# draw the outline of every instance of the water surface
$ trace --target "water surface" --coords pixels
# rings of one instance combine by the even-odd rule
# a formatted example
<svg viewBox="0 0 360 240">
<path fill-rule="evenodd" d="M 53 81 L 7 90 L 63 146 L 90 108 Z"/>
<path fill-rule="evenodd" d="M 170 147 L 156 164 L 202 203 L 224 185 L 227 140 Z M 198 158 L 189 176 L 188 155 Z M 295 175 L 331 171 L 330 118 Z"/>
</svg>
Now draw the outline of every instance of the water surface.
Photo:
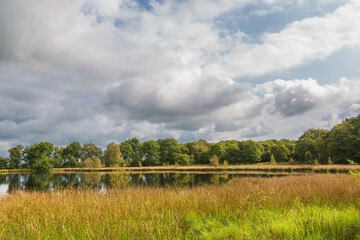
<svg viewBox="0 0 360 240">
<path fill-rule="evenodd" d="M 158 173 L 150 172 L 138 173 L 131 173 L 125 174 L 109 172 L 83 172 L 85 173 L 78 172 L 74 173 L 27 173 L 5 174 L 0 174 L 0 196 L 5 195 L 17 190 L 24 191 L 47 191 L 57 189 L 74 188 L 89 189 L 93 188 L 100 189 L 105 189 L 111 187 L 118 187 L 117 184 L 123 185 L 124 179 L 129 181 L 125 181 L 127 186 L 139 186 L 162 187 L 170 186 L 185 187 L 199 186 L 213 184 L 222 184 L 227 182 L 234 177 L 250 176 L 249 174 L 241 173 L 202 173 L 200 172 L 194 173 L 164 172 Z M 266 177 L 271 176 L 271 174 L 255 174 L 255 176 Z"/>
</svg>

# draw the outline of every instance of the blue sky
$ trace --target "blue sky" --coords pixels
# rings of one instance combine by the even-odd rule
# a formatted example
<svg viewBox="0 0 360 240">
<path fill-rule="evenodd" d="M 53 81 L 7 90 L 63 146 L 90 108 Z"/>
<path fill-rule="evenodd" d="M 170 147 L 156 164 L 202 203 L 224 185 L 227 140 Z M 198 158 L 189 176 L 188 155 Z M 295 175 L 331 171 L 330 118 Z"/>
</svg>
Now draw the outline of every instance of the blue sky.
<svg viewBox="0 0 360 240">
<path fill-rule="evenodd" d="M 144 140 L 172 137 L 182 142 L 204 139 L 212 142 L 226 139 L 253 140 L 289 138 L 296 139 L 308 128 L 330 128 L 344 119 L 360 114 L 360 2 L 353 0 L 346 1 L 322 0 L 307 1 L 303 0 L 161 0 L 81 0 L 76 2 L 35 0 L 30 2 L 0 0 L 0 156 L 6 156 L 9 148 L 18 144 L 27 145 L 42 141 L 48 141 L 61 146 L 77 141 L 84 143 L 93 142 L 104 148 L 111 141 L 119 142 L 134 137 Z"/>
</svg>

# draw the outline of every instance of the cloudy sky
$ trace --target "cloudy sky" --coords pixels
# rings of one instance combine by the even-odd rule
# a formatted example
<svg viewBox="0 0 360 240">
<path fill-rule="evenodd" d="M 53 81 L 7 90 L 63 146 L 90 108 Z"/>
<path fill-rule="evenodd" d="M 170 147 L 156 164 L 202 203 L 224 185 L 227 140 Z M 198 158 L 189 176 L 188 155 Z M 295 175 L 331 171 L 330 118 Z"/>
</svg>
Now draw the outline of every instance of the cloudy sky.
<svg viewBox="0 0 360 240">
<path fill-rule="evenodd" d="M 73 1 L 55 0 L 0 0 L 0 155 L 6 155 L 9 148 L 17 144 L 27 145 L 42 141 L 49 141 L 57 145 L 66 145 L 73 141 L 93 142 L 103 147 L 112 140 L 118 142 L 134 137 L 144 140 L 172 137 L 182 142 L 204 139 L 208 141 L 285 138 L 296 139 L 308 128 L 330 128 L 344 119 L 360 114 L 360 1 L 322 0 L 80 0 Z"/>
</svg>

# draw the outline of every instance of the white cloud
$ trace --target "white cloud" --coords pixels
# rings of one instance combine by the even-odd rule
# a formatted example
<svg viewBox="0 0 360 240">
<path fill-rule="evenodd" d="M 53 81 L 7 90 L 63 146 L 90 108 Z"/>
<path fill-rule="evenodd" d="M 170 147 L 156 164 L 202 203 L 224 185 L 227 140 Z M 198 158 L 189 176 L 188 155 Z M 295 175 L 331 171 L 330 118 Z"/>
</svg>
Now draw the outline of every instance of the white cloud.
<svg viewBox="0 0 360 240">
<path fill-rule="evenodd" d="M 335 12 L 327 14 L 323 17 L 315 17 L 306 19 L 289 24 L 285 29 L 278 33 L 264 34 L 262 44 L 248 44 L 239 42 L 238 45 L 227 54 L 219 59 L 218 63 L 210 63 L 205 69 L 214 74 L 224 74 L 231 77 L 253 76 L 257 76 L 291 68 L 305 63 L 315 59 L 323 59 L 338 50 L 345 47 L 354 48 L 359 48 L 360 38 L 360 6 L 359 2 L 353 2 L 340 7 Z"/>
<path fill-rule="evenodd" d="M 223 38 L 220 33 L 225 30 L 214 27 L 214 18 L 225 17 L 228 12 L 243 8 L 254 1 L 216 0 L 150 2 L 152 11 L 142 10 L 137 2 L 128 0 L 110 1 L 90 0 L 67 2 L 58 0 L 48 1 L 37 0 L 29 2 L 15 0 L 0 2 L 0 152 L 4 153 L 10 145 L 47 141 L 63 144 L 77 140 L 84 142 L 93 141 L 103 146 L 110 141 L 118 141 L 135 136 L 146 140 L 169 136 L 184 140 L 204 138 L 209 140 L 249 138 L 296 137 L 307 127 L 330 127 L 341 119 L 359 112 L 359 81 L 343 79 L 337 84 L 321 85 L 313 79 L 301 80 L 275 80 L 252 87 L 250 83 L 236 82 L 236 78 L 247 76 L 256 76 L 297 66 L 315 59 L 323 59 L 343 47 L 358 48 L 360 40 L 359 2 L 354 1 L 322 17 L 315 17 L 292 23 L 278 33 L 264 34 L 262 44 L 248 44 L 244 41 L 248 36 L 240 30 Z M 258 4 L 268 4 L 270 9 L 278 11 L 281 1 L 257 1 Z"/>
</svg>

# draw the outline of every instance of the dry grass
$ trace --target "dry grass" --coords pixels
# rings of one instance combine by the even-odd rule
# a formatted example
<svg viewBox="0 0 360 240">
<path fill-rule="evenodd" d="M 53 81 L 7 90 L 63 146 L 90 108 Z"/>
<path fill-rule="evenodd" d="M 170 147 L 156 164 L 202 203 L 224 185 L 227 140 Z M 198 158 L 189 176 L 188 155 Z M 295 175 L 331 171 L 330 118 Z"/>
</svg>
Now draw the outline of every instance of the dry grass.
<svg viewBox="0 0 360 240">
<path fill-rule="evenodd" d="M 269 210 L 279 213 L 295 211 L 300 211 L 307 206 L 338 208 L 351 207 L 358 212 L 359 208 L 360 183 L 349 176 L 336 174 L 330 175 L 317 175 L 291 176 L 279 178 L 245 178 L 233 179 L 229 184 L 190 188 L 158 188 L 142 187 L 119 189 L 111 189 L 105 192 L 101 192 L 94 190 L 69 190 L 42 193 L 38 192 L 18 192 L 6 197 L 0 198 L 0 239 L 55 239 L 59 238 L 82 239 L 96 239 L 100 238 L 121 239 L 181 239 L 185 238 L 194 239 L 208 236 L 196 228 L 198 222 L 205 221 L 206 225 L 211 225 L 208 220 L 213 219 L 227 226 L 246 221 L 266 226 L 266 222 L 258 223 L 258 211 Z M 269 215 L 269 221 L 273 218 Z"/>
<path fill-rule="evenodd" d="M 351 170 L 360 170 L 360 166 L 344 165 L 321 165 L 301 164 L 293 165 L 279 164 L 275 165 L 265 164 L 255 164 L 251 165 L 239 165 L 217 166 L 202 165 L 184 166 L 162 166 L 140 167 L 128 167 L 127 169 L 134 171 L 140 172 L 153 171 L 188 171 L 186 172 L 195 171 L 213 171 L 257 171 L 280 172 L 313 172 L 317 173 L 320 172 L 347 173 Z M 81 171 L 115 171 L 123 169 L 121 168 L 112 168 L 106 167 L 108 168 L 61 168 L 53 169 L 54 172 Z"/>
</svg>

